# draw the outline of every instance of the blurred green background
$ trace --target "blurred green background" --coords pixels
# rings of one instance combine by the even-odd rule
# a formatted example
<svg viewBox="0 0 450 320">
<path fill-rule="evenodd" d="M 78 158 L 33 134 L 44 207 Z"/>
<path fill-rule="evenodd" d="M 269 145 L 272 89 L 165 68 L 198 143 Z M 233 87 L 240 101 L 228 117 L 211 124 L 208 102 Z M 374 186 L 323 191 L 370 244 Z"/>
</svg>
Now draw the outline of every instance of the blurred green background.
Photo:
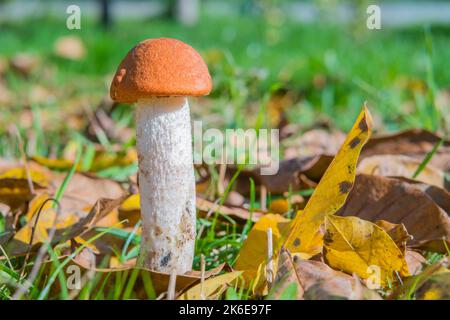
<svg viewBox="0 0 450 320">
<path fill-rule="evenodd" d="M 28 155 L 60 156 L 69 141 L 77 135 L 108 146 L 132 146 L 134 142 L 132 133 L 117 136 L 100 133 L 89 134 L 91 118 L 99 116 L 95 110 L 102 107 L 116 128 L 132 130 L 134 124 L 132 110 L 129 106 L 105 106 L 111 78 L 124 55 L 140 40 L 156 37 L 173 37 L 189 43 L 199 51 L 207 62 L 214 81 L 214 91 L 210 96 L 192 101 L 193 119 L 204 119 L 206 125 L 223 128 L 254 127 L 258 121 L 267 127 L 279 126 L 281 120 L 298 125 L 301 132 L 315 127 L 348 130 L 364 102 L 368 101 L 375 118 L 376 131 L 382 132 L 414 127 L 447 133 L 450 93 L 450 24 L 439 18 L 450 9 L 448 1 L 380 1 L 382 30 L 369 30 L 366 25 L 368 1 L 312 0 L 308 1 L 282 0 L 186 1 L 189 5 L 183 9 L 176 1 L 4 1 L 0 3 L 0 105 L 2 109 L 0 120 L 0 156 L 15 157 L 19 155 L 12 126 L 17 126 L 24 140 Z M 68 4 L 78 4 L 81 9 L 81 30 L 68 30 L 66 26 Z"/>
</svg>

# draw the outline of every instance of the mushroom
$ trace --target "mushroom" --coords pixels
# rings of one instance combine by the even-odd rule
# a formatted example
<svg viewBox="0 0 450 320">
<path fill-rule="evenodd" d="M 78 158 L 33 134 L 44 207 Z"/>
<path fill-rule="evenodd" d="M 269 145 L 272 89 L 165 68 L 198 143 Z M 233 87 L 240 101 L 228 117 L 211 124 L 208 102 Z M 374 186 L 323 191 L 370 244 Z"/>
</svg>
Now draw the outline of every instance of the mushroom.
<svg viewBox="0 0 450 320">
<path fill-rule="evenodd" d="M 212 81 L 207 67 L 198 52 L 190 46 L 176 39 L 160 38 L 143 40 L 129 52 L 119 66 L 113 79 L 110 90 L 111 98 L 117 102 L 137 104 L 136 121 L 136 130 L 139 170 L 139 181 L 142 227 L 142 240 L 137 265 L 158 271 L 170 273 L 174 270 L 180 275 L 192 269 L 196 230 L 196 209 L 195 180 L 193 162 L 190 112 L 187 97 L 208 95 L 212 88 Z"/>
</svg>

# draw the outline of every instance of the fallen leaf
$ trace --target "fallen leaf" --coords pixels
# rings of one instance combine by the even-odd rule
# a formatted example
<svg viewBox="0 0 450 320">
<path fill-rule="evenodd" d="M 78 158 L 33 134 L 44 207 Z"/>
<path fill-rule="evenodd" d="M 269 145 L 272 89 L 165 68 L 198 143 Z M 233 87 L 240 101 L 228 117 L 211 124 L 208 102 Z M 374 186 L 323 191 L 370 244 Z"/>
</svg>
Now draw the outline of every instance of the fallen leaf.
<svg viewBox="0 0 450 320">
<path fill-rule="evenodd" d="M 386 176 L 397 176 L 411 178 L 421 163 L 421 161 L 404 155 L 375 155 L 363 159 L 358 166 L 357 171 L 359 173 Z M 443 172 L 427 164 L 415 179 L 422 182 L 443 188 L 445 180 Z"/>
<path fill-rule="evenodd" d="M 406 227 L 402 224 L 394 224 L 389 222 L 385 220 L 379 220 L 375 222 L 376 225 L 384 230 L 394 242 L 403 254 L 405 255 L 406 251 L 406 249 L 407 241 L 411 240 L 412 236 L 408 234 Z"/>
<path fill-rule="evenodd" d="M 314 129 L 303 133 L 302 133 L 300 137 L 292 137 L 284 142 L 285 152 L 285 158 L 289 159 L 297 157 L 314 156 L 319 156 L 324 155 L 329 156 L 333 156 L 338 152 L 339 148 L 343 143 L 345 139 L 345 134 L 339 131 L 329 132 L 323 129 Z"/>
<path fill-rule="evenodd" d="M 197 197 L 196 204 L 197 209 L 202 213 L 215 212 L 219 212 L 224 215 L 235 217 L 245 221 L 251 218 L 255 222 L 259 220 L 265 214 L 260 211 L 254 211 L 251 215 L 249 210 L 239 207 L 234 207 L 222 205 L 222 206 L 213 202 Z"/>
<path fill-rule="evenodd" d="M 106 152 L 103 150 L 97 150 L 91 165 L 88 169 L 90 171 L 95 172 L 110 168 L 116 166 L 127 166 L 137 162 L 137 151 L 131 148 L 125 151 L 120 151 L 112 153 Z M 69 170 L 73 165 L 73 160 L 64 158 L 49 158 L 38 156 L 33 156 L 32 159 L 35 162 L 41 165 L 53 170 Z M 81 171 L 81 165 L 76 169 Z"/>
<path fill-rule="evenodd" d="M 374 300 L 378 300 L 382 298 L 374 291 L 370 290 L 363 285 L 357 277 L 353 277 L 341 272 L 334 270 L 322 262 L 318 261 L 304 260 L 298 255 L 291 256 L 286 250 L 282 250 L 278 259 L 278 264 L 277 273 L 272 291 L 269 296 L 271 299 L 278 298 L 280 292 L 288 285 L 292 283 L 297 284 L 297 299 L 314 300 L 331 300 L 340 299 L 361 300 L 365 299 Z"/>
<path fill-rule="evenodd" d="M 295 91 L 280 87 L 272 91 L 266 106 L 266 111 L 268 115 L 269 126 L 272 128 L 276 127 L 282 129 L 287 123 L 286 110 L 294 104 L 295 104 L 298 99 L 298 94 L 295 93 Z"/>
<path fill-rule="evenodd" d="M 442 139 L 435 134 L 423 129 L 412 129 L 392 134 L 376 136 L 369 140 L 361 154 L 361 159 L 375 155 L 402 155 L 411 157 L 422 161 L 427 153 L 431 151 L 436 144 Z M 450 166 L 450 141 L 446 141 L 438 150 L 431 159 L 429 164 L 440 170 L 446 171 Z"/>
<path fill-rule="evenodd" d="M 322 248 L 322 238 L 320 234 L 320 227 L 324 222 L 325 217 L 334 214 L 344 203 L 354 183 L 356 166 L 359 154 L 363 146 L 370 136 L 372 125 L 371 115 L 365 106 L 347 137 L 344 143 L 326 171 L 302 213 L 298 213 L 292 223 L 290 231 L 285 243 L 286 249 L 293 253 L 302 253 L 304 258 L 308 258 L 320 252 Z"/>
<path fill-rule="evenodd" d="M 5 56 L 0 56 L 0 75 L 3 76 L 6 72 L 8 69 L 8 62 L 7 58 L 3 57 Z"/>
<path fill-rule="evenodd" d="M 53 170 L 69 170 L 73 165 L 73 161 L 71 161 L 67 159 L 60 159 L 48 158 L 36 155 L 32 157 L 31 156 L 31 160 L 41 165 Z"/>
<path fill-rule="evenodd" d="M 443 239 L 450 245 L 450 204 L 450 194 L 446 191 L 433 186 L 428 188 L 422 184 L 411 183 L 399 179 L 361 174 L 357 176 L 354 186 L 345 204 L 337 214 L 343 216 L 356 216 L 362 219 L 374 222 L 381 219 L 397 224 L 403 223 L 408 231 L 413 237 L 410 242 L 410 246 L 422 248 L 433 251 L 446 252 Z M 439 204 L 447 207 L 445 211 Z M 433 198 L 438 199 L 439 205 Z"/>
<path fill-rule="evenodd" d="M 268 176 L 260 174 L 260 168 L 257 167 L 252 170 L 242 170 L 236 182 L 236 191 L 244 195 L 248 195 L 250 191 L 250 185 L 249 178 L 253 179 L 257 187 L 264 185 L 271 194 L 282 194 L 291 191 L 297 191 L 314 187 L 321 178 L 332 160 L 331 156 L 321 155 L 323 156 L 304 157 L 294 158 L 280 161 L 278 173 Z M 226 170 L 229 179 L 236 172 L 236 168 L 230 168 Z"/>
<path fill-rule="evenodd" d="M 37 214 L 23 227 L 21 228 L 7 244 L 7 251 L 10 256 L 16 256 L 24 254 L 30 250 L 34 250 L 38 244 L 43 243 L 48 237 L 49 228 L 56 227 L 56 232 L 52 240 L 52 244 L 65 241 L 81 235 L 93 227 L 104 217 L 123 202 L 124 196 L 114 199 L 99 199 L 91 208 L 88 213 L 81 213 L 76 211 L 70 214 L 65 214 L 64 217 L 58 216 L 56 210 L 48 208 L 42 211 L 40 216 L 36 223 Z M 30 248 L 30 243 L 33 227 L 36 230 Z"/>
<path fill-rule="evenodd" d="M 380 284 L 385 285 L 393 282 L 396 278 L 395 272 L 399 272 L 402 276 L 409 276 L 408 268 L 403 254 L 395 243 L 383 229 L 373 223 L 354 217 L 342 217 L 330 215 L 326 219 L 326 232 L 324 238 L 324 246 L 323 251 L 325 262 L 333 268 L 344 271 L 350 274 L 355 273 L 362 278 L 366 279 L 374 273 L 370 268 L 373 266 L 379 268 L 380 276 Z"/>
<path fill-rule="evenodd" d="M 119 183 L 110 179 L 106 179 L 97 177 L 96 176 L 82 173 L 75 173 L 69 182 L 62 198 L 60 202 L 60 206 L 63 212 L 74 212 L 78 210 L 89 209 L 99 198 L 114 199 L 123 198 L 124 191 Z M 65 174 L 54 173 L 53 182 L 55 186 L 59 187 L 64 179 Z"/>
<path fill-rule="evenodd" d="M 204 281 L 203 285 L 200 283 L 191 288 L 179 296 L 178 300 L 202 300 L 202 292 L 204 298 L 210 300 L 217 300 L 220 295 L 225 291 L 228 286 L 233 286 L 237 285 L 238 277 L 242 275 L 242 271 L 235 271 L 212 277 Z"/>
<path fill-rule="evenodd" d="M 0 202 L 4 203 L 12 208 L 16 208 L 27 201 L 31 200 L 33 196 L 31 192 L 26 169 L 22 167 L 18 167 L 7 170 L 0 175 Z M 49 185 L 49 177 L 45 171 L 29 168 L 29 173 L 34 189 L 43 189 Z"/>
<path fill-rule="evenodd" d="M 208 200 L 197 197 L 196 202 L 196 206 L 202 215 L 209 213 L 220 212 L 221 214 L 234 217 L 244 221 L 248 220 L 251 217 L 254 222 L 258 221 L 265 213 L 259 211 L 255 211 L 251 215 L 249 210 L 241 207 L 237 207 L 225 206 L 226 205 L 219 206 L 219 204 L 212 202 Z M 131 226 L 135 224 L 140 218 L 140 194 L 135 194 L 130 196 L 123 202 L 119 208 L 119 219 L 122 220 L 127 219 L 126 226 Z"/>
<path fill-rule="evenodd" d="M 256 278 L 257 273 L 259 266 L 267 260 L 267 232 L 268 228 L 272 228 L 272 236 L 274 252 L 276 252 L 275 248 L 278 248 L 280 244 L 279 241 L 288 229 L 290 221 L 282 216 L 277 214 L 266 214 L 258 220 L 250 231 L 242 246 L 233 269 L 245 271 L 243 275 L 247 285 Z"/>
<path fill-rule="evenodd" d="M 413 250 L 407 249 L 407 242 L 411 240 L 412 236 L 408 233 L 406 227 L 402 224 L 394 224 L 384 220 L 379 220 L 374 223 L 383 229 L 395 243 L 402 253 L 404 255 L 407 266 L 408 266 L 409 274 L 414 275 L 420 273 L 422 269 L 423 264 L 427 262 L 425 258 L 419 253 Z"/>
<path fill-rule="evenodd" d="M 423 269 L 423 266 L 427 264 L 427 260 L 419 253 L 408 249 L 409 250 L 406 250 L 405 258 L 408 268 L 410 274 L 412 275 L 416 275 L 421 273 Z"/>
<path fill-rule="evenodd" d="M 120 206 L 118 210 L 119 214 L 119 221 L 126 220 L 124 223 L 124 227 L 131 227 L 135 225 L 140 219 L 140 194 L 133 194 L 128 197 Z"/>
<path fill-rule="evenodd" d="M 293 258 L 288 252 L 282 248 L 277 258 L 276 270 L 275 279 L 273 285 L 268 294 L 266 298 L 268 300 L 280 300 L 280 297 L 290 285 L 294 284 L 296 285 L 295 300 L 303 300 L 304 293 L 304 289 L 300 280 L 299 276 L 296 272 L 294 263 Z M 298 259 L 296 257 L 296 262 Z"/>
</svg>

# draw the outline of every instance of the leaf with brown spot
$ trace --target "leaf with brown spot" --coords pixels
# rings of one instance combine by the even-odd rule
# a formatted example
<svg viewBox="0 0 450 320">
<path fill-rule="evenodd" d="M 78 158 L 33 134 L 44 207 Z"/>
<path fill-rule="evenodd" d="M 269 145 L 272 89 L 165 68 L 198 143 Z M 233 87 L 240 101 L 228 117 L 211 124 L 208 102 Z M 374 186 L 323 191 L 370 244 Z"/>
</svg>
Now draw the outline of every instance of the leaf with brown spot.
<svg viewBox="0 0 450 320">
<path fill-rule="evenodd" d="M 269 299 L 276 299 L 286 286 L 292 283 L 297 283 L 297 299 L 314 300 L 339 300 L 343 299 L 356 300 L 378 300 L 382 298 L 374 291 L 370 290 L 363 285 L 357 277 L 353 277 L 341 272 L 334 270 L 322 262 L 318 261 L 304 260 L 297 255 L 290 255 L 288 251 L 282 250 L 278 259 L 278 265 L 274 285 L 269 295 Z"/>
<path fill-rule="evenodd" d="M 363 279 L 369 278 L 373 273 L 368 271 L 371 266 L 377 266 L 380 271 L 380 282 L 385 285 L 396 280 L 395 271 L 405 276 L 409 276 L 409 271 L 403 254 L 396 244 L 382 228 L 368 221 L 365 221 L 356 217 L 342 217 L 331 215 L 326 217 L 326 233 L 329 234 L 324 244 L 324 258 L 328 265 L 336 269 L 345 271 L 350 274 L 355 273 Z"/>
<path fill-rule="evenodd" d="M 284 245 L 291 253 L 301 253 L 303 257 L 308 258 L 320 252 L 322 248 L 322 241 L 320 231 L 320 226 L 324 223 L 325 217 L 332 215 L 343 205 L 353 184 L 355 177 L 355 171 L 347 169 L 356 166 L 360 152 L 364 144 L 369 138 L 371 133 L 372 123 L 370 112 L 365 106 L 363 110 L 359 115 L 341 148 L 326 171 L 304 209 L 302 213 L 298 213 L 291 225 L 290 231 Z M 349 143 L 357 137 L 361 140 L 358 146 L 352 148 Z M 297 237 L 300 241 L 300 244 L 296 246 L 296 241 Z"/>
<path fill-rule="evenodd" d="M 345 204 L 337 214 L 343 216 L 356 216 L 362 219 L 374 222 L 378 220 L 385 220 L 395 224 L 403 224 L 413 237 L 409 242 L 410 246 L 422 248 L 433 251 L 446 252 L 443 239 L 450 245 L 450 194 L 443 189 L 419 183 L 411 183 L 401 179 L 361 174 L 356 177 L 354 186 Z"/>
</svg>

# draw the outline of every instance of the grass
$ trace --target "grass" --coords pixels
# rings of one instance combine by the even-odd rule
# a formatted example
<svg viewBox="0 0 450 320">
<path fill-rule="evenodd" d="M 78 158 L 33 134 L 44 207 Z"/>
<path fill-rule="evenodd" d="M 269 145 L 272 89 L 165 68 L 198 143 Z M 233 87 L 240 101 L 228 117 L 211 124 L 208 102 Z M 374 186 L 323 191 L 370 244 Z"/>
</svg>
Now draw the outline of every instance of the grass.
<svg viewBox="0 0 450 320">
<path fill-rule="evenodd" d="M 90 21 L 83 21 L 81 31 L 66 31 L 63 21 L 52 18 L 41 20 L 31 20 L 26 23 L 2 24 L 0 56 L 12 56 L 19 52 L 28 52 L 36 54 L 43 59 L 43 67 L 51 69 L 52 76 L 47 78 L 36 73 L 26 80 L 12 73 L 7 73 L 7 82 L 13 91 L 24 96 L 37 82 L 55 92 L 55 99 L 39 106 L 33 106 L 35 112 L 43 109 L 50 110 L 65 108 L 78 98 L 85 97 L 89 105 L 96 105 L 101 97 L 108 92 L 107 81 L 122 58 L 130 48 L 142 39 L 161 36 L 176 37 L 191 44 L 202 52 L 209 63 L 215 84 L 215 89 L 212 95 L 213 100 L 232 100 L 235 108 L 229 117 L 222 111 L 226 120 L 223 127 L 231 127 L 249 111 L 249 102 L 261 100 L 274 84 L 289 88 L 301 95 L 301 102 L 289 111 L 290 120 L 311 126 L 318 112 L 322 118 L 332 120 L 341 129 L 348 129 L 362 102 L 366 100 L 373 102 L 373 107 L 387 129 L 424 126 L 430 129 L 437 129 L 437 124 L 430 113 L 429 98 L 426 93 L 416 96 L 417 91 L 410 90 L 411 85 L 430 87 L 430 94 L 450 83 L 450 71 L 445 66 L 450 57 L 448 48 L 450 41 L 445 35 L 448 29 L 435 27 L 425 33 L 422 27 L 380 31 L 353 30 L 345 26 L 319 25 L 304 25 L 284 20 L 274 26 L 264 19 L 253 17 L 224 18 L 206 16 L 196 27 L 182 27 L 169 21 L 159 20 L 140 22 L 120 22 L 108 32 L 103 31 Z M 80 37 L 86 45 L 88 54 L 84 60 L 75 62 L 65 60 L 54 55 L 52 45 L 57 38 L 63 35 L 75 35 Z M 3 120 L 8 121 L 14 118 L 24 102 L 19 99 Z M 416 106 L 411 109 L 405 105 L 405 101 L 413 101 Z M 432 36 L 433 42 L 433 51 L 430 57 L 429 40 Z M 50 122 L 56 121 L 57 117 L 49 115 Z M 426 105 L 421 107 L 422 99 Z"/>
<path fill-rule="evenodd" d="M 11 57 L 21 51 L 37 55 L 41 61 L 40 67 L 26 78 L 10 71 L 5 74 L 5 83 L 15 96 L 14 102 L 6 108 L 0 121 L 0 157 L 13 158 L 19 155 L 15 140 L 7 132 L 8 124 L 17 122 L 22 137 L 34 137 L 36 147 L 33 155 L 62 155 L 71 142 L 80 140 L 79 128 L 70 125 L 66 118 L 84 113 L 82 106 L 93 109 L 108 92 L 109 80 L 120 61 L 130 48 L 142 39 L 162 36 L 179 38 L 200 50 L 208 63 L 214 80 L 215 88 L 209 99 L 196 102 L 193 111 L 193 119 L 207 119 L 210 114 L 220 114 L 218 122 L 205 120 L 205 126 L 218 126 L 224 128 L 267 126 L 269 121 L 266 108 L 268 98 L 275 89 L 282 88 L 294 92 L 298 98 L 287 112 L 290 123 L 300 123 L 303 131 L 316 126 L 318 122 L 347 131 L 365 99 L 370 101 L 381 130 L 396 130 L 402 128 L 421 127 L 433 130 L 443 129 L 441 114 L 434 104 L 436 94 L 450 82 L 450 69 L 446 67 L 450 58 L 448 29 L 441 27 L 370 31 L 326 24 L 304 25 L 281 19 L 275 24 L 259 17 L 215 17 L 205 16 L 197 26 L 185 27 L 163 20 L 154 20 L 141 22 L 121 21 L 106 33 L 91 21 L 83 20 L 81 31 L 67 31 L 64 21 L 50 17 L 22 22 L 0 24 L 0 56 Z M 208 270 L 225 261 L 232 265 L 241 246 L 252 225 L 251 219 L 242 227 L 229 217 L 214 211 L 210 218 L 198 219 L 197 230 L 203 229 L 203 236 L 197 239 L 194 267 L 200 270 L 200 255 L 205 254 Z M 115 276 L 112 290 L 106 288 L 111 272 L 102 278 L 98 273 L 89 279 L 75 299 L 132 299 L 138 273 L 132 270 Z M 35 281 L 30 286 L 29 299 L 69 299 L 63 268 L 69 261 L 54 258 L 50 263 L 50 271 L 40 267 Z M 81 38 L 87 49 L 87 56 L 81 61 L 68 61 L 54 55 L 52 45 L 57 38 L 64 35 L 74 35 Z M 10 299 L 14 292 L 11 288 L 24 281 L 15 269 L 24 261 L 15 257 L 10 263 L 0 260 L 0 298 Z M 122 250 L 114 254 L 123 262 L 135 258 L 141 239 L 134 233 L 112 228 L 97 228 L 98 234 L 87 243 L 107 233 L 126 240 Z M 79 151 L 77 159 L 66 177 L 69 179 L 76 167 L 89 168 L 93 162 L 94 143 L 83 138 L 84 152 Z M 115 166 L 96 172 L 99 176 L 125 180 L 138 169 L 135 164 L 128 166 Z M 110 116 L 123 127 L 133 127 L 132 107 L 121 105 Z M 134 137 L 125 142 L 112 141 L 100 133 L 95 137 L 107 151 L 119 143 L 123 149 L 134 146 Z M 30 93 L 37 84 L 51 91 L 53 98 L 33 103 Z M 157 298 L 149 276 L 143 274 L 141 278 L 148 298 Z M 227 299 L 247 299 L 250 293 L 229 288 L 225 295 Z M 250 212 L 259 207 L 253 180 L 251 181 Z M 238 174 L 239 170 L 226 187 L 219 204 L 223 203 Z M 286 297 L 293 297 L 297 288 L 289 287 L 282 293 Z M 31 114 L 32 122 L 27 124 L 22 118 L 28 110 Z M 48 249 L 49 256 L 58 257 L 58 247 Z M 4 231 L 4 219 L 0 214 L 0 237 Z M 58 285 L 62 288 L 56 295 L 51 289 Z M 307 197 L 313 190 L 304 190 L 299 193 Z M 437 261 L 438 257 L 429 256 L 430 262 Z M 59 191 L 64 192 L 65 180 Z M 25 149 L 30 150 L 28 138 Z"/>
</svg>

